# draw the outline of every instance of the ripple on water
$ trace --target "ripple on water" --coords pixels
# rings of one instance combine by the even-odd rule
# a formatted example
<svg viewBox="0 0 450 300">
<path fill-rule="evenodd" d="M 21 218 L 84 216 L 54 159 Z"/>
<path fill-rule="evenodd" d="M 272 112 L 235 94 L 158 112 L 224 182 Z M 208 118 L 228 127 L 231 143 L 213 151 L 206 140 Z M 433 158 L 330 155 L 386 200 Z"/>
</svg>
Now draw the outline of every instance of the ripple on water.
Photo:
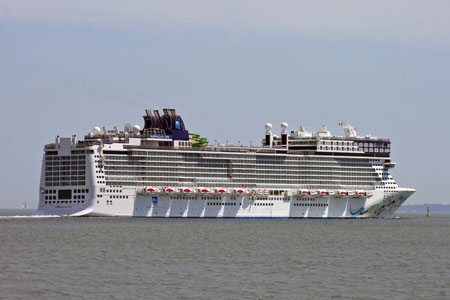
<svg viewBox="0 0 450 300">
<path fill-rule="evenodd" d="M 132 299 L 148 298 L 159 299 L 407 299 L 448 299 L 450 293 L 448 265 L 450 261 L 450 218 L 408 218 L 373 220 L 225 220 L 94 218 L 21 218 L 9 217 L 0 219 L 2 245 L 0 249 L 0 281 L 1 299 L 17 299 L 24 298 L 47 299 L 103 298 Z"/>
</svg>

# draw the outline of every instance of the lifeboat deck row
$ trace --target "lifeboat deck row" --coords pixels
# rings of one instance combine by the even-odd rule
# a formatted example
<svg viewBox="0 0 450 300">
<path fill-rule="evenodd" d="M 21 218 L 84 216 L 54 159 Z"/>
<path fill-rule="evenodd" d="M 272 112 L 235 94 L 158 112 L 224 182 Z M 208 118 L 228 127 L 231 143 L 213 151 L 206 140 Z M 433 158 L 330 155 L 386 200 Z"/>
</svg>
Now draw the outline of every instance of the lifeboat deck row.
<svg viewBox="0 0 450 300">
<path fill-rule="evenodd" d="M 232 189 L 220 188 L 216 189 L 202 188 L 177 188 L 167 187 L 163 188 L 157 187 L 141 187 L 136 190 L 136 193 L 141 195 L 152 194 L 173 194 L 177 193 L 186 194 L 223 194 L 246 195 L 252 196 L 261 195 L 269 195 L 269 190 L 259 190 L 237 189 Z M 321 190 L 308 190 L 302 189 L 286 194 L 291 194 L 292 196 L 296 196 L 311 197 L 309 196 L 318 197 L 332 196 L 337 197 L 369 197 L 373 195 L 373 191 L 364 191 L 358 190 L 354 191 L 344 190 L 333 191 Z"/>
</svg>

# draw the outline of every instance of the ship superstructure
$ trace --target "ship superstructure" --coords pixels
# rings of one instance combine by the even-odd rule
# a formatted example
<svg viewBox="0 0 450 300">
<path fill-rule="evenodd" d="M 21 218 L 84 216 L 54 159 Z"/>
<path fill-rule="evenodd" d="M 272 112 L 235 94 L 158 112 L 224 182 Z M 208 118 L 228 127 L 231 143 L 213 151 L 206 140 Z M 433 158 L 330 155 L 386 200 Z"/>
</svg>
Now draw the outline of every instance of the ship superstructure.
<svg viewBox="0 0 450 300">
<path fill-rule="evenodd" d="M 279 136 L 272 133 L 272 125 L 268 123 L 265 127 L 266 132 L 260 147 L 225 144 L 208 145 L 207 139 L 187 131 L 182 118 L 174 109 L 164 109 L 161 116 L 157 110 L 146 110 L 144 129 L 126 124 L 124 130 L 95 127 L 82 141 L 75 137 L 56 137 L 55 143 L 45 145 L 40 187 L 40 200 L 36 215 L 169 217 L 292 218 L 318 218 L 391 217 L 401 204 L 413 193 L 413 189 L 399 188 L 388 171 L 396 165 L 390 160 L 391 140 L 367 136 L 359 137 L 355 128 L 348 124 L 340 124 L 344 130 L 345 136 L 333 136 L 323 125 L 321 131 L 307 131 L 302 126 L 297 130 L 289 131 L 286 123 L 281 124 L 281 132 Z"/>
</svg>

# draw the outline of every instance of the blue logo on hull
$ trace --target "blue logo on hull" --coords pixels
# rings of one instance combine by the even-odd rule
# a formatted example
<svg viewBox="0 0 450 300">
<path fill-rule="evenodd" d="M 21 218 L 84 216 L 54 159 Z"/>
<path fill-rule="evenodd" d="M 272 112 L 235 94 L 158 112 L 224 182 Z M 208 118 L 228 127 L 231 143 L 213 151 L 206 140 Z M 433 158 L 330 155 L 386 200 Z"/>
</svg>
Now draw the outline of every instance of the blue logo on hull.
<svg viewBox="0 0 450 300">
<path fill-rule="evenodd" d="M 157 196 L 153 196 L 152 199 L 152 204 L 156 206 L 158 202 L 158 197 Z"/>
<path fill-rule="evenodd" d="M 363 212 L 364 208 L 365 207 L 362 207 L 356 211 L 354 211 L 351 209 L 351 205 L 350 207 L 350 210 L 349 211 L 351 215 L 357 215 L 359 213 Z"/>
</svg>

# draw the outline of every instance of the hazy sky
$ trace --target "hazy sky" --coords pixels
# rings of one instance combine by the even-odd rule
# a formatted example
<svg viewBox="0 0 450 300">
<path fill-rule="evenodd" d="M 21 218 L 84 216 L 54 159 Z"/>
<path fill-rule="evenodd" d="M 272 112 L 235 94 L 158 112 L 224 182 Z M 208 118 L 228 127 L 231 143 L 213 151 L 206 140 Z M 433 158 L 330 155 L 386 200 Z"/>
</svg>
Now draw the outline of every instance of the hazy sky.
<svg viewBox="0 0 450 300">
<path fill-rule="evenodd" d="M 450 203 L 445 187 L 450 183 L 449 133 L 450 123 L 450 1 L 394 1 L 390 0 L 302 1 L 234 0 L 222 1 L 148 1 L 88 0 L 68 1 L 40 0 L 0 0 L 0 69 L 1 129 L 1 208 L 18 207 L 24 201 L 37 206 L 41 162 L 44 144 L 53 142 L 55 135 L 84 135 L 95 126 L 122 126 L 128 122 L 141 125 L 145 108 L 160 109 L 173 106 L 182 115 L 189 130 L 213 140 L 258 144 L 264 134 L 264 123 L 272 122 L 275 134 L 280 131 L 279 124 L 286 121 L 292 130 L 301 124 L 308 129 L 319 129 L 323 123 L 335 134 L 343 134 L 337 124 L 345 120 L 357 127 L 360 134 L 392 139 L 392 156 L 397 165 L 392 172 L 399 185 L 418 189 L 406 204 L 431 203 Z"/>
</svg>

